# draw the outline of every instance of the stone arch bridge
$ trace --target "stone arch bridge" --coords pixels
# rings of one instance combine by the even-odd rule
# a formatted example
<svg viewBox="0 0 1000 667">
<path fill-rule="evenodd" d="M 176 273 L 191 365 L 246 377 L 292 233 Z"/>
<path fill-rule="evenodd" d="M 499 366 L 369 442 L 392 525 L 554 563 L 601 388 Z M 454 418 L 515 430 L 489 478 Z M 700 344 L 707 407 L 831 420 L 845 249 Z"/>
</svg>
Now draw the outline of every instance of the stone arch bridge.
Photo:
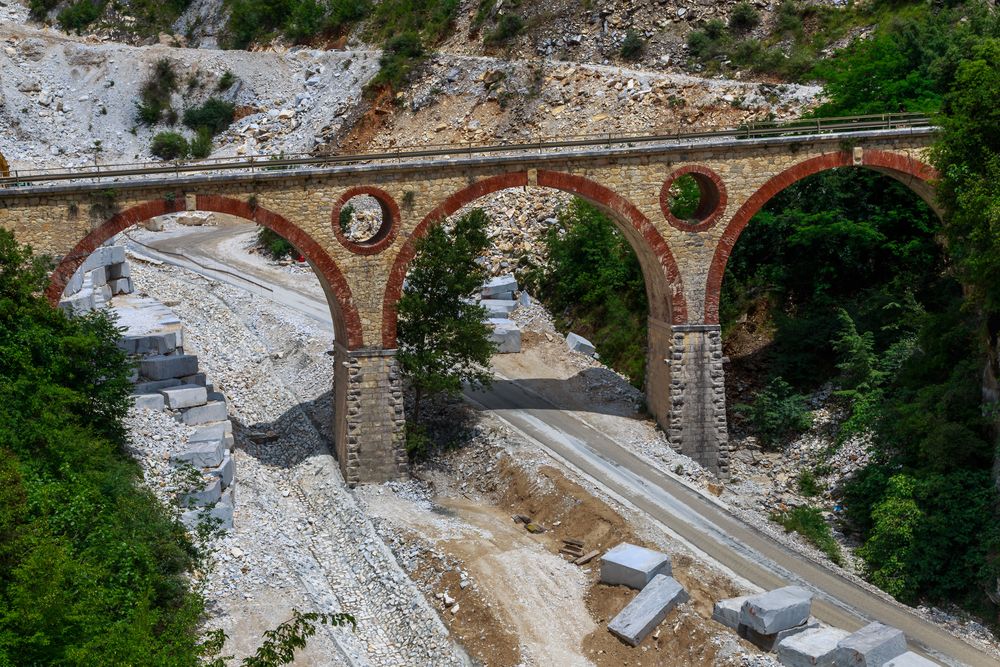
<svg viewBox="0 0 1000 667">
<path fill-rule="evenodd" d="M 292 242 L 311 265 L 326 291 L 335 327 L 335 448 L 347 481 L 352 485 L 406 475 L 402 386 L 396 363 L 396 305 L 416 242 L 434 223 L 485 196 L 504 189 L 537 186 L 569 192 L 594 203 L 610 215 L 636 252 L 645 278 L 649 307 L 647 404 L 674 446 L 709 468 L 725 473 L 728 459 L 719 299 L 726 260 L 748 221 L 773 195 L 800 179 L 832 168 L 857 167 L 879 171 L 905 183 L 933 206 L 933 173 L 926 155 L 934 130 L 923 118 L 880 117 L 748 132 L 744 130 L 684 136 L 553 142 L 545 145 L 415 150 L 411 152 L 265 162 L 225 161 L 161 167 L 81 169 L 60 173 L 18 173 L 0 180 L 0 226 L 13 230 L 21 242 L 61 259 L 51 278 L 49 297 L 55 301 L 86 256 L 107 239 L 141 221 L 167 213 L 193 210 L 226 213 L 269 227 Z M 341 205 L 357 194 L 371 194 L 382 207 L 383 225 L 367 242 L 351 242 L 337 224 Z M 678 220 L 669 212 L 668 193 L 672 181 L 685 173 L 694 176 L 702 197 L 692 220 Z"/>
</svg>

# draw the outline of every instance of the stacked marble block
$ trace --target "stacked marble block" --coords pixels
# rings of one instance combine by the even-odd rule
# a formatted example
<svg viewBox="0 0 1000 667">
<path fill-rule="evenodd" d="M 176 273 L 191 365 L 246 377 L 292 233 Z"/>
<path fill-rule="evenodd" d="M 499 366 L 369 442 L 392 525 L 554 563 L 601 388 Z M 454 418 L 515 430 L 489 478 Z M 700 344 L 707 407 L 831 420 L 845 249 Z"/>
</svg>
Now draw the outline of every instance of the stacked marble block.
<svg viewBox="0 0 1000 667">
<path fill-rule="evenodd" d="M 179 468 L 190 466 L 201 473 L 201 483 L 179 495 L 183 510 L 181 520 L 191 529 L 207 519 L 226 531 L 232 528 L 235 499 L 235 463 L 232 453 L 234 440 L 225 397 L 214 389 L 204 373 L 199 372 L 197 356 L 183 353 L 182 330 L 178 330 L 125 336 L 120 343 L 126 351 L 138 357 L 138 376 L 133 392 L 136 407 L 169 412 L 179 421 L 194 428 L 194 433 L 171 454 L 171 462 Z"/>
<path fill-rule="evenodd" d="M 517 324 L 510 318 L 510 314 L 520 305 L 530 305 L 530 299 L 526 293 L 522 293 L 517 300 L 514 296 L 518 289 L 518 284 L 513 275 L 505 275 L 488 280 L 482 287 L 478 304 L 487 309 L 487 322 L 494 329 L 490 339 L 497 344 L 497 353 L 516 353 L 521 351 L 521 332 Z"/>
<path fill-rule="evenodd" d="M 125 258 L 125 250 L 124 246 L 111 245 L 99 247 L 86 259 L 67 284 L 59 306 L 70 314 L 81 314 L 105 307 L 113 296 L 132 293 L 133 287 L 130 275 L 130 268 Z"/>
<path fill-rule="evenodd" d="M 641 591 L 609 624 L 608 628 L 610 632 L 631 646 L 638 646 L 666 617 L 673 608 L 689 599 L 687 592 L 672 576 L 671 561 L 667 554 L 623 542 L 603 555 L 600 560 L 600 582 L 609 585 L 623 585 Z"/>
<path fill-rule="evenodd" d="M 901 631 L 878 623 L 872 623 L 854 633 L 823 625 L 811 616 L 812 593 L 800 587 L 790 586 L 759 594 L 722 600 L 714 605 L 713 620 L 737 631 L 740 636 L 766 651 L 773 651 L 780 663 L 789 667 L 924 667 L 937 664 L 907 650 L 905 637 Z"/>
</svg>

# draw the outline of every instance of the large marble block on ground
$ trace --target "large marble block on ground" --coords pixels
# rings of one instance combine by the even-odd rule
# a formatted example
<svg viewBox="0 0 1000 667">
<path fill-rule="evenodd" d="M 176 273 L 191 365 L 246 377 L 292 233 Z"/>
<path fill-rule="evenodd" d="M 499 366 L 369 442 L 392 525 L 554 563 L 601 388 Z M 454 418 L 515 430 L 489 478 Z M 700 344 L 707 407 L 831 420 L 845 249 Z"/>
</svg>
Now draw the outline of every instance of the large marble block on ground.
<svg viewBox="0 0 1000 667">
<path fill-rule="evenodd" d="M 841 640 L 838 644 L 837 661 L 838 667 L 881 667 L 888 661 L 901 655 L 907 651 L 905 636 L 902 631 L 878 622 L 873 622 Z"/>
<path fill-rule="evenodd" d="M 838 642 L 849 634 L 845 631 L 837 628 L 825 627 L 817 627 L 786 637 L 779 641 L 775 650 L 779 661 L 787 667 L 835 667 Z"/>
<path fill-rule="evenodd" d="M 773 651 L 780 642 L 785 639 L 808 630 L 819 628 L 819 621 L 811 616 L 807 621 L 799 625 L 769 634 L 760 633 L 748 626 L 741 623 L 737 628 L 737 632 L 739 636 L 753 644 L 762 650 L 768 652 Z"/>
<path fill-rule="evenodd" d="M 207 402 L 208 398 L 207 390 L 204 386 L 196 385 L 187 385 L 183 384 L 173 387 L 166 388 L 159 391 L 164 397 L 167 408 L 175 410 L 203 405 Z"/>
<path fill-rule="evenodd" d="M 479 304 L 487 310 L 487 317 L 506 317 L 515 309 L 517 302 L 513 300 L 487 299 L 482 299 Z"/>
<path fill-rule="evenodd" d="M 714 604 L 713 609 L 712 619 L 731 629 L 736 630 L 740 624 L 741 612 L 744 601 L 750 596 L 741 596 L 738 597 L 720 600 Z"/>
<path fill-rule="evenodd" d="M 609 623 L 608 630 L 630 645 L 637 646 L 655 627 L 659 625 L 673 608 L 689 599 L 688 594 L 679 583 L 671 576 L 659 574 L 655 576 L 623 610 Z"/>
<path fill-rule="evenodd" d="M 212 479 L 205 482 L 203 486 L 182 495 L 181 502 L 181 507 L 204 507 L 212 505 L 218 502 L 221 498 L 222 490 L 221 479 L 217 477 L 213 477 Z"/>
<path fill-rule="evenodd" d="M 146 409 L 156 411 L 162 411 L 165 406 L 165 400 L 163 394 L 141 394 L 133 395 L 133 401 L 136 408 Z"/>
<path fill-rule="evenodd" d="M 627 543 L 622 543 L 604 554 L 600 560 L 600 582 L 610 585 L 623 585 L 637 589 L 642 589 L 658 574 L 668 575 L 672 573 L 670 557 L 666 554 Z"/>
<path fill-rule="evenodd" d="M 804 588 L 793 586 L 788 586 L 748 597 L 744 602 L 741 612 L 741 623 L 760 634 L 769 635 L 801 625 L 809 619 L 813 594 Z"/>
<path fill-rule="evenodd" d="M 226 403 L 219 401 L 215 401 L 200 406 L 189 408 L 183 411 L 182 416 L 182 420 L 185 424 L 192 425 L 199 425 L 211 422 L 224 421 L 228 415 Z"/>
<path fill-rule="evenodd" d="M 940 667 L 939 663 L 923 657 L 913 652 L 908 651 L 884 663 L 884 667 Z"/>
<path fill-rule="evenodd" d="M 163 380 L 173 378 L 178 378 L 198 373 L 198 360 L 196 355 L 181 355 L 160 355 L 143 358 L 140 362 L 140 374 L 151 380 Z"/>
<path fill-rule="evenodd" d="M 579 335 L 571 332 L 566 337 L 567 347 L 572 351 L 577 352 L 589 356 L 593 356 L 596 351 L 596 348 L 593 343 Z"/>
<path fill-rule="evenodd" d="M 489 339 L 497 345 L 497 353 L 517 353 L 521 351 L 521 331 L 514 321 L 506 318 L 491 318 L 488 323 L 493 327 L 493 331 Z"/>
<path fill-rule="evenodd" d="M 490 279 L 482 286 L 481 294 L 485 298 L 496 298 L 502 296 L 506 296 L 506 293 L 516 292 L 518 288 L 517 281 L 513 275 L 508 274 Z"/>
<path fill-rule="evenodd" d="M 215 468 L 223 462 L 224 454 L 224 441 L 220 439 L 189 442 L 170 456 L 173 461 L 187 463 L 197 468 Z"/>
</svg>

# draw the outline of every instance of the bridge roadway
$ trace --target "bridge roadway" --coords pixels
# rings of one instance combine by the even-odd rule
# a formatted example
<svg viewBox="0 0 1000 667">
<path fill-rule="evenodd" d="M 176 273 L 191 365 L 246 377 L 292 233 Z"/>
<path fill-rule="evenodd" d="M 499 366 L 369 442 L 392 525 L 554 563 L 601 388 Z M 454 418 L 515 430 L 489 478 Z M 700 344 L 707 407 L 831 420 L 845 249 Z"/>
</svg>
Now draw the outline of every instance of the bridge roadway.
<svg viewBox="0 0 1000 667">
<path fill-rule="evenodd" d="M 493 413 L 568 468 L 637 509 L 718 564 L 765 590 L 791 584 L 803 585 L 815 592 L 814 615 L 825 623 L 853 631 L 873 619 L 903 629 L 911 645 L 930 658 L 952 665 L 997 665 L 996 658 L 925 619 L 883 593 L 869 590 L 835 571 L 788 548 L 731 514 L 720 501 L 662 472 L 592 426 L 575 413 L 560 409 L 515 380 L 498 383 L 488 391 L 467 391 L 468 401 Z M 198 230 L 202 241 L 181 237 L 154 242 L 153 247 L 132 246 L 133 251 L 207 275 L 296 309 L 309 317 L 330 323 L 329 312 L 321 296 L 277 282 L 273 277 L 257 271 L 250 279 L 227 270 L 227 259 L 216 252 L 216 241 L 241 232 L 239 227 L 228 230 Z"/>
<path fill-rule="evenodd" d="M 12 189 L 63 181 L 122 182 L 127 179 L 235 172 L 263 173 L 296 169 L 332 167 L 350 165 L 387 165 L 426 160 L 430 158 L 517 157 L 533 154 L 553 155 L 581 149 L 599 152 L 604 148 L 610 153 L 678 144 L 707 144 L 715 141 L 740 140 L 748 143 L 771 138 L 791 137 L 814 138 L 819 136 L 863 132 L 925 131 L 932 128 L 931 118 L 913 113 L 893 113 L 831 118 L 806 119 L 786 122 L 756 122 L 736 128 L 641 135 L 577 135 L 523 142 L 440 144 L 427 143 L 419 146 L 400 146 L 389 149 L 318 155 L 302 153 L 210 158 L 201 160 L 149 163 L 123 163 L 84 165 L 73 168 L 50 168 L 6 169 L 0 172 L 0 189 Z"/>
</svg>

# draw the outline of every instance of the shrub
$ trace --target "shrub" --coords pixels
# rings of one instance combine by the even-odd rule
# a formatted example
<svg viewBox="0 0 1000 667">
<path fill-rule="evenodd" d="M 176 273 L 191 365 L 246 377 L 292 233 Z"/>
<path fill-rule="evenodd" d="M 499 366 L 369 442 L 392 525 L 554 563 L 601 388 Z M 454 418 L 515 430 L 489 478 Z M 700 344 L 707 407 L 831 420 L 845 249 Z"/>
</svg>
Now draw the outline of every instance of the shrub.
<svg viewBox="0 0 1000 667">
<path fill-rule="evenodd" d="M 747 32 L 757 26 L 760 21 L 760 16 L 756 9 L 748 2 L 744 1 L 735 6 L 730 16 L 729 23 L 729 30 L 738 34 Z"/>
<path fill-rule="evenodd" d="M 708 60 L 718 55 L 721 49 L 719 41 L 709 36 L 707 32 L 699 30 L 691 32 L 688 37 L 687 42 L 688 48 L 691 55 L 700 60 Z"/>
<path fill-rule="evenodd" d="M 406 32 L 389 39 L 385 44 L 380 60 L 380 71 L 371 81 L 369 85 L 372 89 L 385 84 L 392 89 L 398 89 L 406 83 L 413 69 L 422 61 L 424 54 L 424 49 L 419 36 L 416 32 Z"/>
<path fill-rule="evenodd" d="M 705 34 L 712 40 L 721 40 L 725 34 L 726 25 L 719 19 L 712 19 L 705 23 L 704 30 Z"/>
<path fill-rule="evenodd" d="M 104 2 L 95 2 L 92 0 L 78 0 L 78 1 L 59 12 L 57 19 L 60 25 L 64 30 L 69 31 L 73 30 L 79 33 L 86 27 L 100 16 L 104 6 Z"/>
<path fill-rule="evenodd" d="M 785 439 L 796 436 L 809 429 L 812 423 L 812 418 L 807 408 L 805 397 L 795 392 L 787 382 L 780 377 L 774 377 L 764 390 L 758 393 L 752 405 L 738 405 L 735 409 L 747 415 L 751 425 L 762 446 L 768 448 L 779 447 Z"/>
<path fill-rule="evenodd" d="M 31 18 L 37 21 L 45 20 L 49 12 L 59 4 L 59 0 L 30 0 L 29 6 Z"/>
<path fill-rule="evenodd" d="M 484 42 L 488 45 L 496 45 L 507 41 L 520 34 L 524 26 L 523 18 L 516 14 L 504 14 L 499 20 L 496 28 L 492 31 L 484 38 Z"/>
<path fill-rule="evenodd" d="M 293 245 L 275 232 L 265 227 L 260 227 L 257 236 L 258 245 L 264 249 L 273 259 L 282 259 L 298 253 Z"/>
<path fill-rule="evenodd" d="M 349 204 L 342 207 L 339 214 L 339 225 L 342 231 L 346 234 L 349 232 L 355 211 L 354 205 Z"/>
<path fill-rule="evenodd" d="M 779 34 L 796 33 L 802 30 L 802 22 L 796 5 L 793 0 L 783 0 L 779 6 L 777 14 L 776 29 Z"/>
<path fill-rule="evenodd" d="M 630 61 L 637 61 L 643 56 L 645 49 L 645 43 L 637 32 L 630 29 L 627 33 L 620 50 L 620 54 L 623 59 Z"/>
<path fill-rule="evenodd" d="M 232 123 L 236 109 L 233 104 L 218 98 L 212 97 L 205 101 L 202 105 L 185 110 L 183 117 L 183 124 L 194 130 L 199 130 L 206 127 L 213 136 L 225 130 Z"/>
<path fill-rule="evenodd" d="M 799 474 L 797 481 L 799 491 L 803 496 L 810 497 L 818 496 L 822 490 L 813 471 L 806 469 Z"/>
<path fill-rule="evenodd" d="M 800 506 L 782 514 L 773 514 L 770 519 L 783 526 L 787 532 L 796 532 L 830 558 L 831 561 L 839 565 L 843 565 L 843 558 L 839 546 L 833 537 L 829 526 L 824 519 L 820 510 L 816 508 L 807 506 Z"/>
<path fill-rule="evenodd" d="M 220 92 L 225 91 L 232 87 L 236 81 L 236 77 L 232 71 L 226 70 L 220 78 L 216 89 Z"/>
<path fill-rule="evenodd" d="M 144 125 L 154 125 L 162 120 L 166 120 L 171 123 L 176 122 L 176 116 L 171 106 L 171 95 L 177 88 L 178 82 L 176 73 L 170 60 L 166 58 L 162 58 L 155 63 L 152 73 L 143 85 L 140 94 L 140 100 L 137 104 L 137 120 Z"/>
<path fill-rule="evenodd" d="M 151 153 L 155 156 L 165 160 L 171 160 L 182 159 L 188 156 L 190 149 L 187 139 L 178 133 L 169 131 L 159 133 L 153 137 L 151 147 Z"/>
<path fill-rule="evenodd" d="M 202 127 L 197 131 L 195 136 L 190 143 L 190 153 L 192 157 L 199 159 L 207 158 L 211 153 L 213 147 L 212 134 L 207 128 Z"/>
</svg>

